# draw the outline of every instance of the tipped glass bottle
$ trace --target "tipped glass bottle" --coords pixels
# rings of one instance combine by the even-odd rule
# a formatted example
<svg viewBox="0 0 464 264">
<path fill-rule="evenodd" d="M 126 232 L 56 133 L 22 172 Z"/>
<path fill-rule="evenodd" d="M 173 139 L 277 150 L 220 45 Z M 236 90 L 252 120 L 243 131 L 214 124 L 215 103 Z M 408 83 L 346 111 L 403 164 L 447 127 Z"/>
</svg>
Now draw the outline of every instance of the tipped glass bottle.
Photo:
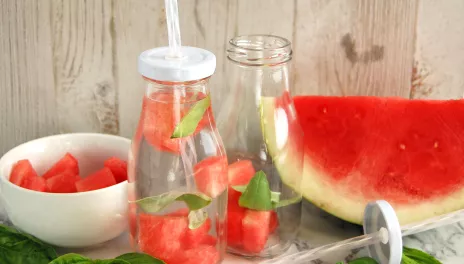
<svg viewBox="0 0 464 264">
<path fill-rule="evenodd" d="M 218 115 L 218 128 L 226 149 L 229 166 L 229 184 L 227 230 L 228 252 L 251 257 L 267 257 L 281 254 L 287 249 L 296 236 L 301 216 L 301 195 L 298 190 L 303 168 L 303 133 L 297 121 L 291 96 L 289 92 L 292 53 L 290 41 L 280 37 L 265 35 L 238 36 L 230 40 L 227 52 L 228 57 L 227 72 L 227 95 Z"/>
<path fill-rule="evenodd" d="M 201 259 L 213 264 L 220 263 L 224 256 L 225 248 L 225 228 L 227 192 L 227 162 L 223 145 L 217 130 L 211 107 L 208 83 L 210 76 L 215 72 L 216 58 L 211 52 L 193 47 L 181 47 L 182 58 L 168 58 L 169 51 L 166 46 L 145 51 L 139 57 L 139 71 L 146 83 L 143 105 L 136 133 L 133 139 L 128 161 L 130 217 L 130 233 L 132 245 L 137 251 L 147 253 L 168 263 L 184 263 Z"/>
</svg>

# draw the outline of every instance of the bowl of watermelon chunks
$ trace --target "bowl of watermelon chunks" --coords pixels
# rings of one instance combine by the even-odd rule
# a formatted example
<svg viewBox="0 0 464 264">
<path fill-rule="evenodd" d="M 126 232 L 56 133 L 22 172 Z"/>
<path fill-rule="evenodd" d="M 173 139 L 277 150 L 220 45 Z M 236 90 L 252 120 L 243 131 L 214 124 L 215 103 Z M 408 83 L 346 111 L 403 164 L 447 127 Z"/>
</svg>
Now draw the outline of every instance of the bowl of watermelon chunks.
<svg viewBox="0 0 464 264">
<path fill-rule="evenodd" d="M 8 151 L 0 160 L 0 196 L 10 220 L 17 228 L 55 246 L 73 248 L 93 246 L 110 240 L 122 234 L 127 226 L 127 160 L 131 141 L 125 138 L 111 135 L 92 133 L 75 133 L 49 136 L 24 143 Z"/>
</svg>

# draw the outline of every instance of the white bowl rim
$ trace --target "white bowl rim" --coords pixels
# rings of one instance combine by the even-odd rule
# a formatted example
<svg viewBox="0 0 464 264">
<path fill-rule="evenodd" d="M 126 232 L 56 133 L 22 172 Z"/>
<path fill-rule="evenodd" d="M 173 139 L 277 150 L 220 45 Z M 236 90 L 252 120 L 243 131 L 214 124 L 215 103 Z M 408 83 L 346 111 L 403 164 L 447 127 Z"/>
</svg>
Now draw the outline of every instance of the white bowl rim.
<svg viewBox="0 0 464 264">
<path fill-rule="evenodd" d="M 52 138 L 69 137 L 75 136 L 84 137 L 92 137 L 111 138 L 122 141 L 122 142 L 131 143 L 131 140 L 125 137 L 115 135 L 99 133 L 65 133 L 59 134 L 51 135 L 31 140 L 20 144 L 6 152 L 0 159 L 0 165 L 2 164 L 4 159 L 7 155 L 28 144 L 31 144 L 35 142 L 44 140 Z M 32 194 L 45 196 L 49 196 L 64 197 L 62 196 L 71 197 L 79 197 L 79 196 L 96 194 L 100 192 L 105 192 L 115 188 L 119 188 L 120 185 L 127 184 L 127 180 L 108 187 L 90 191 L 73 193 L 56 193 L 42 192 L 31 190 L 24 188 L 12 183 L 4 176 L 0 175 L 0 181 L 4 184 L 8 185 L 20 191 L 28 192 Z"/>
</svg>

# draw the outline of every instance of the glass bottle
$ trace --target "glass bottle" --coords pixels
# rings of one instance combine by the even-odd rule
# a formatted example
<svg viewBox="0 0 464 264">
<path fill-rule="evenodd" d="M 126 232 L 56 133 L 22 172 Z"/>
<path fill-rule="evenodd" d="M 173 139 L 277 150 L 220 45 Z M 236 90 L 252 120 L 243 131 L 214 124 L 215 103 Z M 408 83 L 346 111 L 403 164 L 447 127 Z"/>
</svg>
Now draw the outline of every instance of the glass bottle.
<svg viewBox="0 0 464 264">
<path fill-rule="evenodd" d="M 267 257 L 279 255 L 287 249 L 296 236 L 301 216 L 301 195 L 298 188 L 303 168 L 303 154 L 302 147 L 303 134 L 296 117 L 289 89 L 292 52 L 290 41 L 277 36 L 263 35 L 248 35 L 230 39 L 228 47 L 227 82 L 229 94 L 225 97 L 225 101 L 218 114 L 218 127 L 226 149 L 229 166 L 229 183 L 227 231 L 228 235 L 228 251 L 239 255 L 257 257 Z M 244 198 L 246 191 L 242 192 L 233 185 L 248 187 L 253 179 L 260 171 L 264 172 L 271 192 L 280 196 L 278 201 L 273 200 L 271 209 L 265 207 L 259 208 L 244 204 L 242 200 L 251 199 L 250 196 Z M 253 197 L 262 197 L 256 193 Z"/>
<path fill-rule="evenodd" d="M 221 138 L 217 130 L 211 107 L 208 81 L 215 70 L 216 58 L 210 51 L 192 47 L 181 47 L 182 58 L 172 58 L 168 56 L 168 48 L 162 47 L 144 51 L 139 58 L 139 71 L 145 81 L 146 85 L 139 122 L 132 144 L 128 162 L 130 218 L 130 234 L 132 244 L 136 251 L 147 253 L 168 263 L 183 263 L 187 260 L 194 261 L 200 257 L 212 264 L 220 263 L 224 257 L 225 247 L 225 227 L 227 196 L 227 162 Z"/>
</svg>

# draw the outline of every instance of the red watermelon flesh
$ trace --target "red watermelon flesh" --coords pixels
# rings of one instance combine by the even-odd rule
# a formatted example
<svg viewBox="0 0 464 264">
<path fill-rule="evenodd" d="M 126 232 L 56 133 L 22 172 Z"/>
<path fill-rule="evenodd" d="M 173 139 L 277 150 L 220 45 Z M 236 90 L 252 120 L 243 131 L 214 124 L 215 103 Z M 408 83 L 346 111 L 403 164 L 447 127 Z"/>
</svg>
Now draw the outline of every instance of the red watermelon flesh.
<svg viewBox="0 0 464 264">
<path fill-rule="evenodd" d="M 248 184 L 248 183 L 254 175 L 255 174 L 255 170 L 250 160 L 241 160 L 233 163 L 228 166 L 228 175 L 229 185 L 244 185 Z"/>
<path fill-rule="evenodd" d="M 215 264 L 219 263 L 221 257 L 219 252 L 214 246 L 203 245 L 183 252 L 176 258 L 172 261 L 166 264 Z"/>
<path fill-rule="evenodd" d="M 205 97 L 205 94 L 198 92 L 196 95 L 192 92 L 186 92 L 184 96 L 179 93 L 167 92 L 153 92 L 149 97 L 145 97 L 143 105 L 144 107 L 142 115 L 143 123 L 143 133 L 146 139 L 152 146 L 161 151 L 170 152 L 174 154 L 180 154 L 180 139 L 172 139 L 170 138 L 176 126 L 188 112 L 187 105 L 191 106 L 197 101 Z M 212 112 L 209 108 L 197 127 L 196 132 L 200 131 L 206 125 L 212 120 Z"/>
<path fill-rule="evenodd" d="M 269 235 L 269 228 L 271 216 L 271 211 L 259 211 L 247 209 L 245 213 L 245 216 L 242 221 L 243 248 L 246 252 L 253 253 L 260 253 L 264 249 L 268 239 Z"/>
<path fill-rule="evenodd" d="M 77 192 L 76 186 L 76 182 L 80 180 L 81 178 L 77 175 L 74 174 L 75 172 L 71 170 L 67 170 L 52 177 L 46 180 L 47 191 L 53 193 L 73 193 Z"/>
<path fill-rule="evenodd" d="M 32 165 L 29 160 L 20 160 L 14 164 L 11 170 L 9 180 L 14 184 L 20 186 L 22 185 L 25 179 L 30 178 L 34 178 L 38 176 Z"/>
<path fill-rule="evenodd" d="M 270 221 L 269 228 L 269 233 L 271 234 L 275 232 L 278 227 L 279 223 L 277 212 L 273 211 L 271 211 Z"/>
<path fill-rule="evenodd" d="M 198 190 L 213 198 L 217 196 L 223 192 L 227 186 L 227 161 L 225 157 L 221 156 L 210 156 L 195 164 L 194 169 L 194 176 L 196 185 Z"/>
<path fill-rule="evenodd" d="M 301 190 L 305 197 L 321 208 L 341 218 L 356 223 L 361 223 L 363 210 L 366 203 L 372 200 L 385 199 L 393 205 L 402 224 L 464 208 L 464 165 L 462 161 L 464 146 L 462 139 L 464 135 L 464 100 L 416 100 L 361 96 L 340 97 L 318 96 L 296 96 L 294 100 L 294 106 L 304 133 L 304 148 L 305 166 L 301 184 L 291 183 L 294 177 L 287 171 L 291 164 L 283 164 L 277 165 L 284 182 Z M 302 150 L 294 148 L 290 155 L 298 155 Z M 277 105 L 266 103 L 268 111 Z"/>
<path fill-rule="evenodd" d="M 26 177 L 22 183 L 21 187 L 31 190 L 42 192 L 44 192 L 47 190 L 46 186 L 45 181 L 43 178 L 36 175 L 37 176 L 27 177 Z"/>
<path fill-rule="evenodd" d="M 182 237 L 181 242 L 184 248 L 192 248 L 205 243 L 211 244 L 214 238 L 214 242 L 216 239 L 210 235 L 208 235 L 212 225 L 212 221 L 209 217 L 201 226 L 195 229 L 185 229 L 185 235 Z M 182 208 L 180 209 L 168 214 L 168 216 L 173 216 L 182 217 L 188 224 L 188 216 L 189 212 L 188 208 Z"/>
<path fill-rule="evenodd" d="M 79 168 L 77 159 L 72 155 L 69 153 L 67 153 L 50 168 L 41 176 L 46 180 L 54 176 L 67 170 L 72 170 L 76 176 L 77 175 L 79 174 Z"/>
<path fill-rule="evenodd" d="M 110 169 L 109 169 L 105 167 L 101 169 L 76 182 L 76 187 L 78 192 L 82 192 L 95 190 L 105 188 L 116 184 L 116 181 Z"/>
<path fill-rule="evenodd" d="M 227 245 L 234 248 L 241 247 L 242 243 L 243 236 L 242 235 L 242 221 L 245 215 L 245 210 L 241 211 L 234 211 L 228 210 L 227 219 Z"/>
<path fill-rule="evenodd" d="M 127 180 L 127 162 L 120 159 L 116 157 L 111 157 L 104 162 L 104 166 L 110 169 L 117 183 L 123 182 L 123 181 Z"/>
<path fill-rule="evenodd" d="M 168 263 L 180 253 L 181 249 L 181 239 L 184 235 L 188 227 L 188 223 L 184 217 L 168 216 L 159 216 L 144 214 L 139 214 L 139 235 L 138 239 L 140 250 L 157 258 L 160 258 Z"/>
</svg>

